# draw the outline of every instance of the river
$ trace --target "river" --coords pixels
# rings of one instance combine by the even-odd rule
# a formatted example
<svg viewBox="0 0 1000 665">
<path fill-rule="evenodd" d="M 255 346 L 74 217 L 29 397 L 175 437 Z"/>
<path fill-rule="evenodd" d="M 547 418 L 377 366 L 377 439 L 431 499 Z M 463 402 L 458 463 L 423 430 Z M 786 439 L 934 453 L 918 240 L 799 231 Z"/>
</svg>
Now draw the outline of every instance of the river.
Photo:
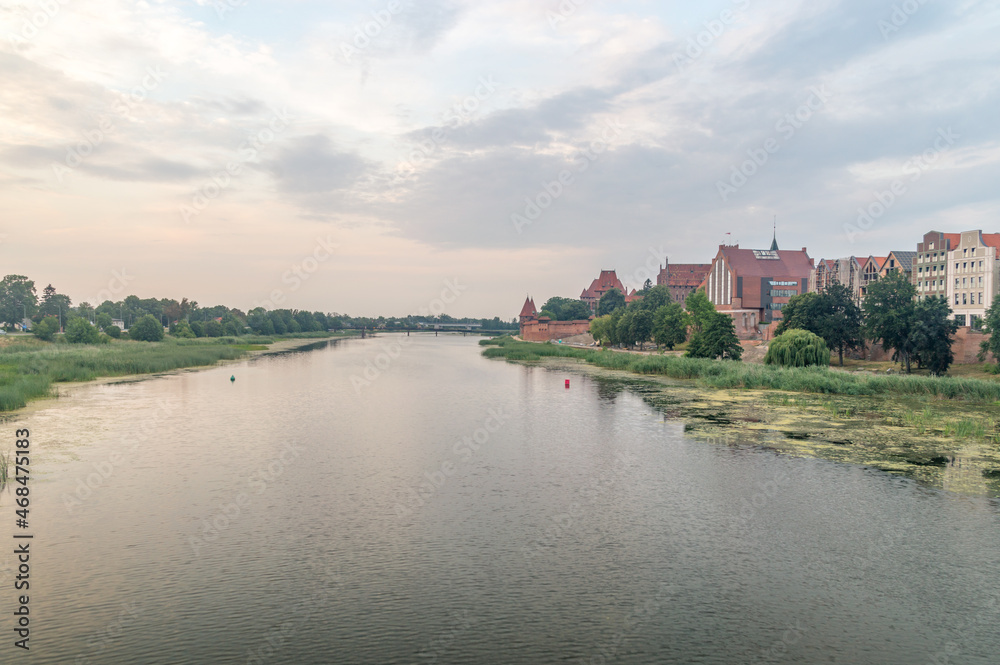
<svg viewBox="0 0 1000 665">
<path fill-rule="evenodd" d="M 14 649 L 13 545 L 0 554 L 1 662 L 78 664 L 217 663 L 527 663 L 846 663 L 853 664 L 995 663 L 1000 647 L 1000 504 L 994 499 L 958 495 L 861 466 L 773 453 L 746 440 L 707 441 L 685 438 L 684 424 L 653 409 L 635 392 L 590 376 L 483 359 L 475 337 L 418 335 L 321 342 L 315 348 L 133 382 L 88 386 L 14 416 L 4 426 L 12 449 L 15 428 L 29 427 L 32 438 L 30 652 Z M 14 535 L 14 497 L 10 487 L 0 495 L 1 534 Z"/>
</svg>

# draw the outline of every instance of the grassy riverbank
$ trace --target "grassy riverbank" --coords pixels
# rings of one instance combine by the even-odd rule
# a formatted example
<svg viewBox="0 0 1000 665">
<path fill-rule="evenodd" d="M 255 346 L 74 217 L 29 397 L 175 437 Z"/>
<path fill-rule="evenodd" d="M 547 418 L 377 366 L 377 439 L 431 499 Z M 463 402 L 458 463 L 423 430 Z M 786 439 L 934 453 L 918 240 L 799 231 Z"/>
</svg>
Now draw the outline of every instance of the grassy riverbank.
<svg viewBox="0 0 1000 665">
<path fill-rule="evenodd" d="M 0 412 L 23 408 L 31 400 L 50 396 L 53 384 L 61 382 L 83 382 L 99 378 L 160 373 L 181 368 L 209 366 L 221 361 L 241 358 L 253 351 L 266 350 L 276 339 L 345 336 L 323 333 L 322 334 L 264 337 L 176 339 L 168 337 L 162 342 L 117 341 L 101 345 L 75 345 L 63 343 L 44 342 L 33 337 L 21 336 L 5 338 L 0 346 Z"/>
<path fill-rule="evenodd" d="M 664 426 L 681 425 L 686 436 L 729 447 L 753 446 L 795 456 L 807 456 L 872 467 L 962 494 L 1000 496 L 1000 384 L 983 379 L 857 374 L 826 369 L 785 369 L 727 361 L 702 360 L 572 348 L 556 345 L 517 342 L 510 339 L 482 341 L 485 356 L 582 374 L 597 382 L 598 397 L 611 400 L 624 389 L 640 397 L 662 415 Z"/>
<path fill-rule="evenodd" d="M 949 399 L 959 399 L 991 403 L 1000 400 L 1000 383 L 970 377 L 940 377 L 905 375 L 877 375 L 836 371 L 825 368 L 785 368 L 759 364 L 668 356 L 631 354 L 605 350 L 581 349 L 552 344 L 521 342 L 506 338 L 480 341 L 486 357 L 507 359 L 513 361 L 537 361 L 547 357 L 575 358 L 600 367 L 649 375 L 659 375 L 679 379 L 694 379 L 703 387 L 734 389 L 776 390 L 837 395 L 867 396 L 876 395 L 925 396 Z"/>
</svg>

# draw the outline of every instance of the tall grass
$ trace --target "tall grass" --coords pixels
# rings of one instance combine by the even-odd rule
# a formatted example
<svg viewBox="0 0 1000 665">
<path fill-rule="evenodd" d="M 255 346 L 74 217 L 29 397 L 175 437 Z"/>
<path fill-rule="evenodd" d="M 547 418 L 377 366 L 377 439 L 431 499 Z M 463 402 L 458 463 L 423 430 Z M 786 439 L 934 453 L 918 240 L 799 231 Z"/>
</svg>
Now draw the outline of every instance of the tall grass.
<svg viewBox="0 0 1000 665">
<path fill-rule="evenodd" d="M 29 400 L 49 395 L 51 383 L 88 381 L 97 378 L 163 372 L 179 368 L 211 365 L 221 360 L 240 358 L 247 353 L 245 349 L 221 343 L 185 344 L 174 341 L 151 343 L 122 341 L 109 345 L 75 345 L 37 344 L 29 340 L 0 347 L 0 411 L 7 411 L 24 407 Z"/>
<path fill-rule="evenodd" d="M 681 379 L 696 379 L 701 386 L 716 388 L 766 389 L 827 394 L 856 395 L 899 395 L 922 396 L 989 402 L 1000 400 L 1000 383 L 971 378 L 900 375 L 879 376 L 852 374 L 816 367 L 783 367 L 728 361 L 721 361 L 673 356 L 642 355 L 601 350 L 580 349 L 556 345 L 501 340 L 496 346 L 486 346 L 483 356 L 514 361 L 537 361 L 544 357 L 560 357 L 577 358 L 601 367 Z"/>
<path fill-rule="evenodd" d="M 10 458 L 8 454 L 0 452 L 0 489 L 8 482 L 9 474 Z"/>
</svg>

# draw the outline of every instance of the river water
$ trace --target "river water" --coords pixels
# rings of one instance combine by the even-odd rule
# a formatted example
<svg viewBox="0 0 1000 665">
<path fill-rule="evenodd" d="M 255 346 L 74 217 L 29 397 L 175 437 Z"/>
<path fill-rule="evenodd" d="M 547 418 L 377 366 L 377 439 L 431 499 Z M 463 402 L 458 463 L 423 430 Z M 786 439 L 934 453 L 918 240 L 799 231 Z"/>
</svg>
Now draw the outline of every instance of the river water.
<svg viewBox="0 0 1000 665">
<path fill-rule="evenodd" d="M 590 376 L 483 359 L 475 337 L 414 335 L 319 343 L 317 348 L 135 382 L 87 387 L 14 417 L 4 428 L 12 448 L 15 427 L 28 427 L 32 434 L 30 652 L 14 649 L 13 547 L 2 547 L 0 662 L 61 663 L 719 663 L 848 663 L 853 664 L 996 663 L 1000 647 L 1000 510 L 996 500 L 956 495 L 861 467 L 776 454 L 737 439 L 705 442 L 684 438 L 684 423 L 655 412 L 638 394 Z M 8 489 L 0 497 L 0 536 L 13 543 L 15 498 Z"/>
</svg>

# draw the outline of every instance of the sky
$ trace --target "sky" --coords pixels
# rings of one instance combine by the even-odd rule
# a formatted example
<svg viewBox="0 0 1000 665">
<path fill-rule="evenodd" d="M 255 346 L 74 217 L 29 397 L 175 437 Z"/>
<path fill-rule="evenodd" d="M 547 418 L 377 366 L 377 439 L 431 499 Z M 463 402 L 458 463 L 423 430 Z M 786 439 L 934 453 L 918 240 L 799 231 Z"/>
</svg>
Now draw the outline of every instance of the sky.
<svg viewBox="0 0 1000 665">
<path fill-rule="evenodd" d="M 551 296 L 577 297 L 603 269 L 616 269 L 627 288 L 638 287 L 664 263 L 710 263 L 721 243 L 766 249 L 775 224 L 782 249 L 806 248 L 817 259 L 912 250 L 926 231 L 1000 230 L 1000 2 L 963 0 L 713 0 L 698 3 L 642 0 L 358 0 L 199 0 L 188 2 L 96 0 L 0 1 L 0 262 L 2 274 L 21 274 L 81 301 L 119 300 L 125 296 L 187 298 L 206 305 L 285 307 L 362 315 L 438 314 L 513 319 L 529 293 L 538 305 Z"/>
</svg>

